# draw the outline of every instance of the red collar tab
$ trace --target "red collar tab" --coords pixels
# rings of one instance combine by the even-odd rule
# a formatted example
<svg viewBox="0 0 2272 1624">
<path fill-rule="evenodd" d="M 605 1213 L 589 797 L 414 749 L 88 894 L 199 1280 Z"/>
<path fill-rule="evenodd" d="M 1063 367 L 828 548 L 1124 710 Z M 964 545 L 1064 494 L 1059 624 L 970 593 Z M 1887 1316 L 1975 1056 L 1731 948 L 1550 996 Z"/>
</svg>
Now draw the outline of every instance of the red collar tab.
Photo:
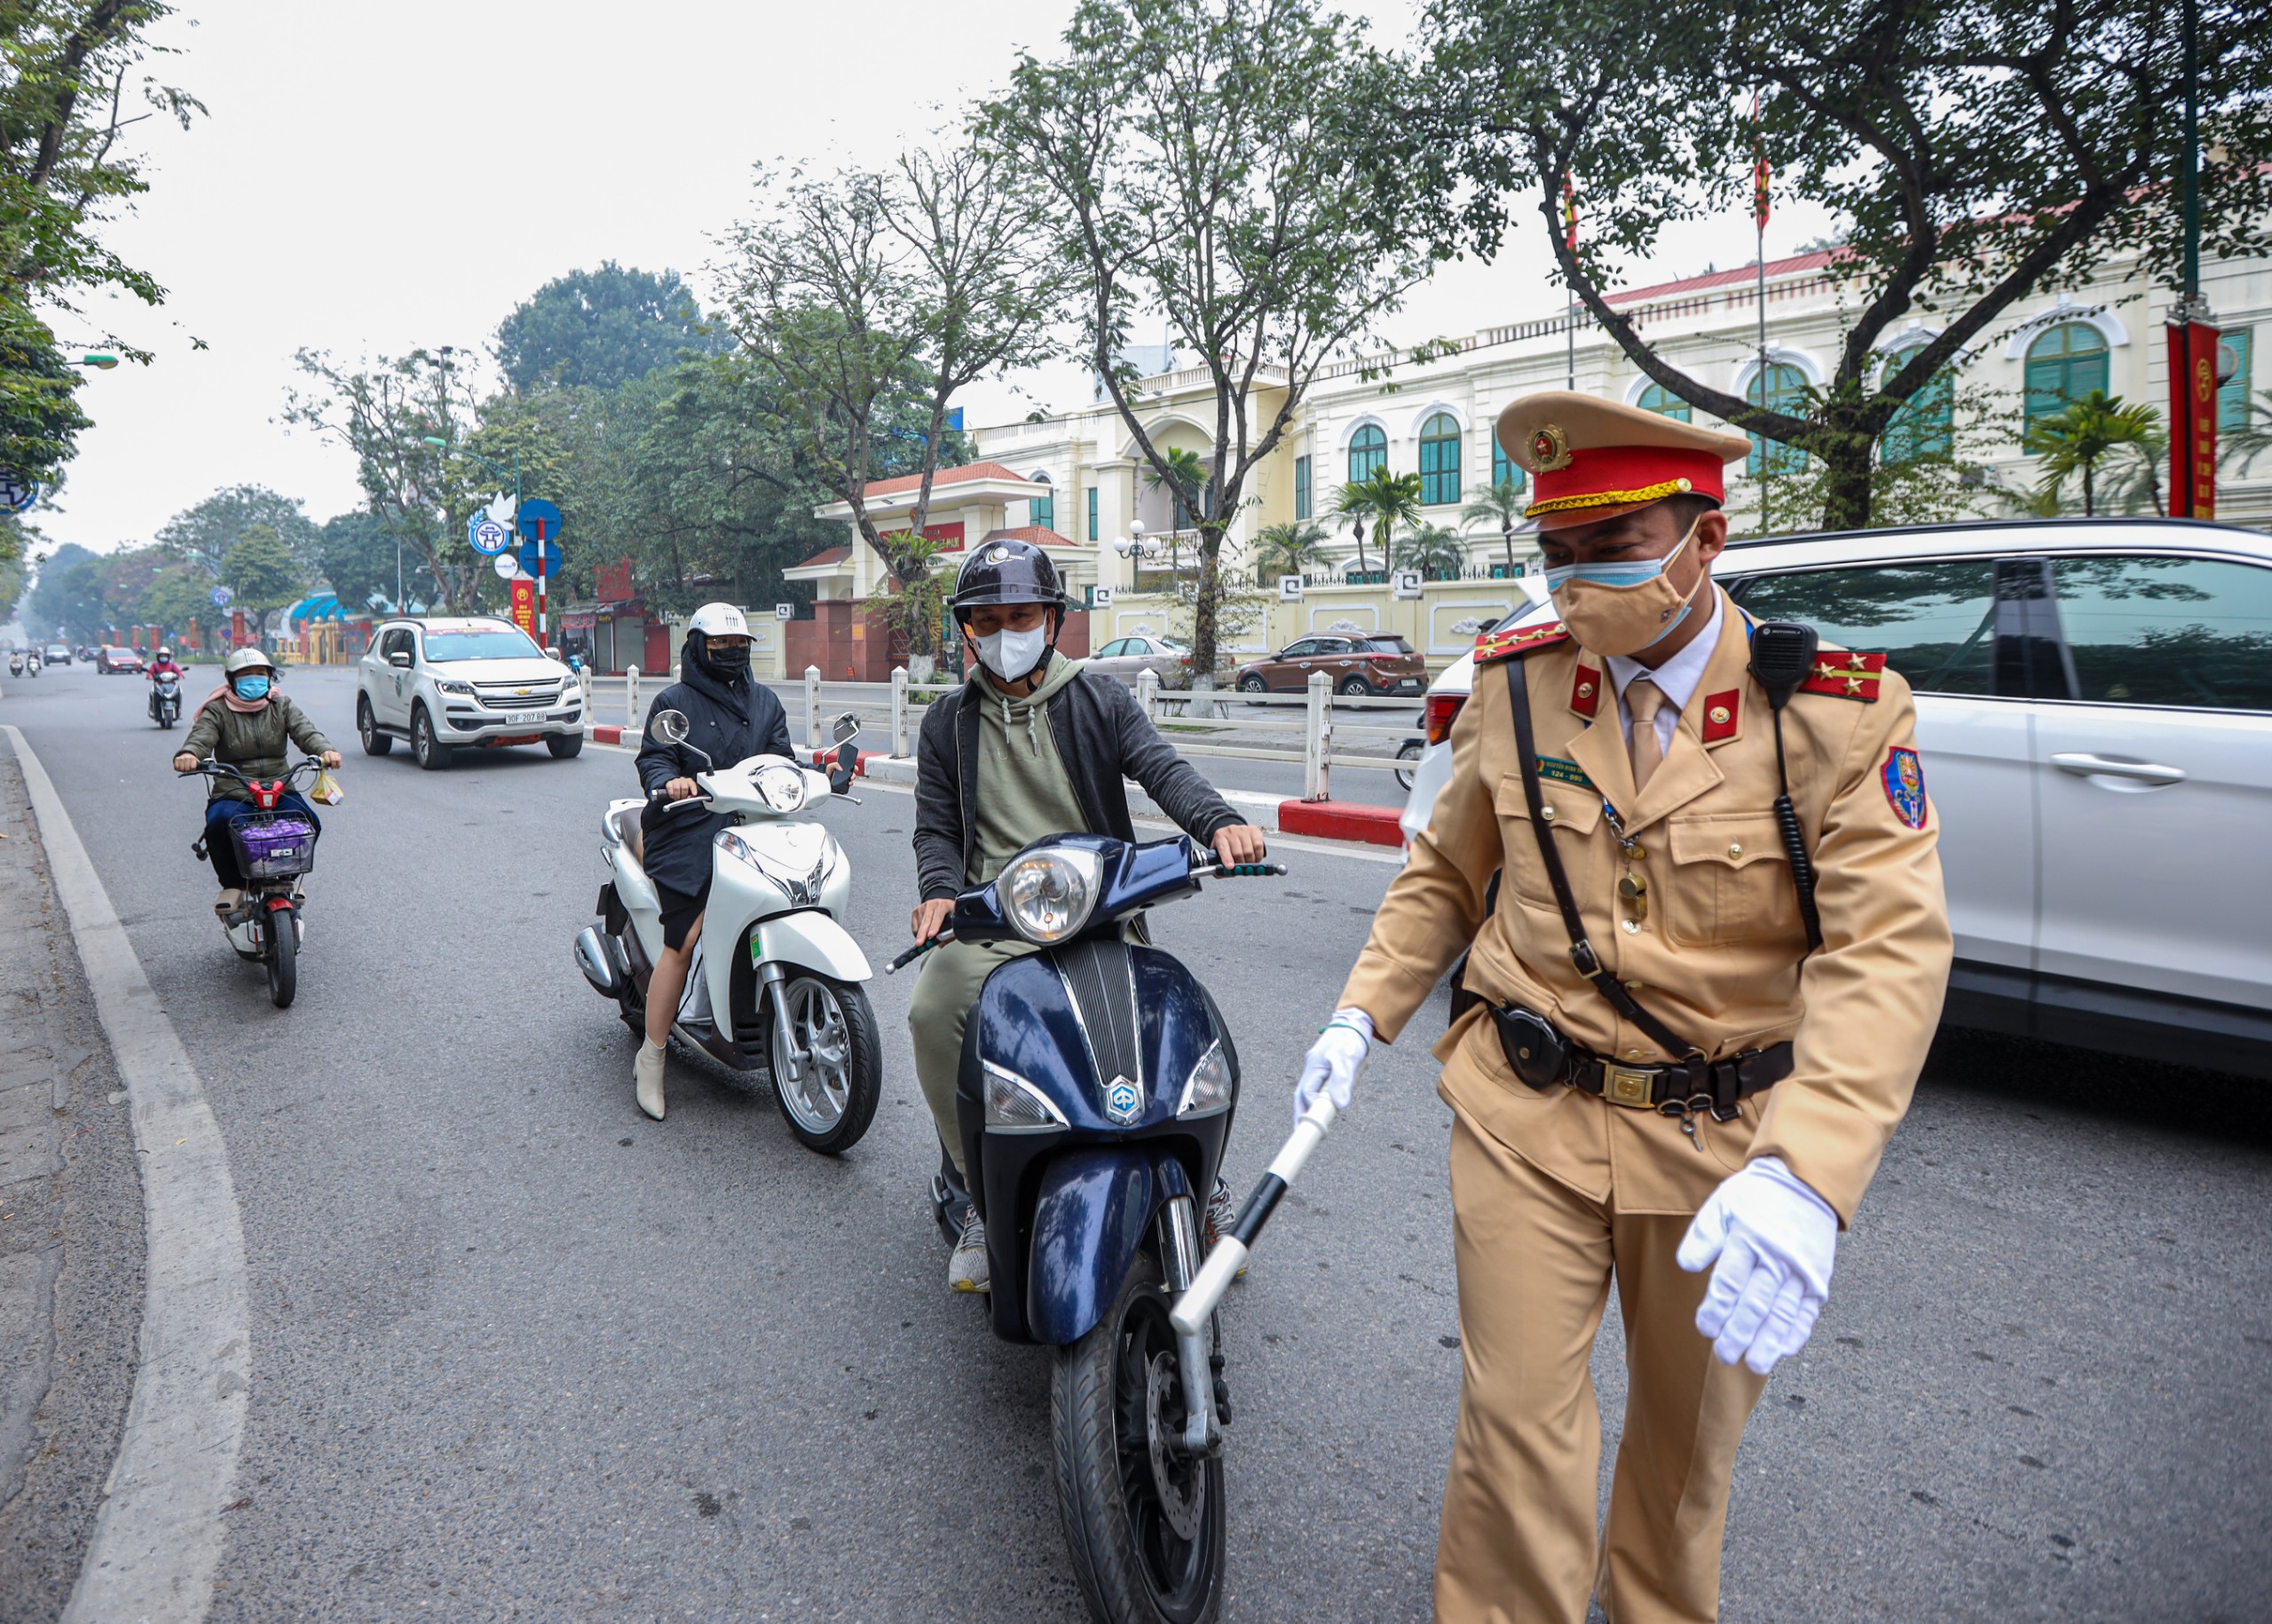
<svg viewBox="0 0 2272 1624">
<path fill-rule="evenodd" d="M 1740 725 L 1741 690 L 1738 690 L 1707 695 L 1702 716 L 1701 738 L 1708 745 L 1720 742 L 1735 737 Z"/>
<path fill-rule="evenodd" d="M 1543 625 L 1512 628 L 1483 635 L 1478 638 L 1474 657 L 1478 665 L 1529 653 L 1568 641 L 1571 635 L 1562 623 L 1558 621 Z"/>
<path fill-rule="evenodd" d="M 1884 653 L 1827 650 L 1819 651 L 1807 678 L 1800 684 L 1799 692 L 1834 696 L 1866 703 L 1876 702 L 1887 658 Z"/>
<path fill-rule="evenodd" d="M 1599 699 L 1602 682 L 1601 672 L 1582 663 L 1575 667 L 1570 705 L 1573 711 L 1590 719 L 1595 716 Z"/>
</svg>

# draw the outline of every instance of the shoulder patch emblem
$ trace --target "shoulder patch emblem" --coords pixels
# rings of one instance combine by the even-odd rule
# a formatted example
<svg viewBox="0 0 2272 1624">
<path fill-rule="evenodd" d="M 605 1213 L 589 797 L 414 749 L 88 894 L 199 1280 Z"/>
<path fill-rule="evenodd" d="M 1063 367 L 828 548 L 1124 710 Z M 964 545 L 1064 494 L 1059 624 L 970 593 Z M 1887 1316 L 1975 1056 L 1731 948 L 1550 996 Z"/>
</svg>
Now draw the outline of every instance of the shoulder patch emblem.
<svg viewBox="0 0 2272 1624">
<path fill-rule="evenodd" d="M 1888 799 L 1900 822 L 1912 830 L 1922 830 L 1928 819 L 1929 805 L 1920 758 L 1915 749 L 1894 745 L 1880 771 Z"/>
<path fill-rule="evenodd" d="M 1800 684 L 1798 692 L 1829 695 L 1867 703 L 1876 702 L 1887 658 L 1885 653 L 1825 650 L 1818 653 L 1808 676 Z"/>
<path fill-rule="evenodd" d="M 1511 628 L 1479 636 L 1475 650 L 1475 660 L 1479 665 L 1526 654 L 1568 641 L 1571 635 L 1561 622 L 1558 621 L 1541 625 Z"/>
</svg>

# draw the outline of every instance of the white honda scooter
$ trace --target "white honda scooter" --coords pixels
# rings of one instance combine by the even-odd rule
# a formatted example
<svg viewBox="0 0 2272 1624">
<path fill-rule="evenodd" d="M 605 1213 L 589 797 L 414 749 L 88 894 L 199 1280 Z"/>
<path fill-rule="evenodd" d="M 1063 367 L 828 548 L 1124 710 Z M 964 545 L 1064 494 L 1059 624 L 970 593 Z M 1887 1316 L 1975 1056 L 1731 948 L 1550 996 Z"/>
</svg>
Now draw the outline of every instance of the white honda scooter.
<svg viewBox="0 0 2272 1624">
<path fill-rule="evenodd" d="M 800 813 L 844 792 L 850 777 L 857 724 L 848 715 L 835 725 L 840 766 L 832 777 L 777 755 L 761 755 L 694 775 L 701 793 L 671 804 L 666 817 L 684 808 L 705 807 L 733 819 L 712 841 L 713 879 L 704 919 L 673 1029 L 678 1038 L 738 1072 L 769 1069 L 780 1110 L 800 1142 L 822 1154 L 839 1154 L 860 1139 L 871 1123 L 880 1091 L 880 1044 L 864 985 L 873 972 L 841 920 L 849 899 L 849 862 L 831 833 Z M 615 874 L 597 899 L 601 921 L 578 934 L 573 956 L 594 990 L 616 1001 L 626 1026 L 643 1037 L 648 980 L 664 946 L 659 897 L 643 866 L 643 799 L 611 800 L 603 820 L 603 855 Z M 679 712 L 662 711 L 651 723 L 669 743 L 686 745 L 688 722 Z"/>
</svg>

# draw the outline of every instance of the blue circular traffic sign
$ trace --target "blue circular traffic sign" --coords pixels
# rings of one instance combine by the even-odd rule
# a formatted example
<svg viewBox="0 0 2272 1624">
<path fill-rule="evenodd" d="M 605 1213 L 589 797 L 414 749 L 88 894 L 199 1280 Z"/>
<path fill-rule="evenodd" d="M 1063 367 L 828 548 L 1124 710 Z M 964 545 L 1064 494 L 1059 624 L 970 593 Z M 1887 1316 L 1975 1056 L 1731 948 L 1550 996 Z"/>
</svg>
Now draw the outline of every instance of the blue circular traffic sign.
<svg viewBox="0 0 2272 1624">
<path fill-rule="evenodd" d="M 513 540 L 512 532 L 504 524 L 493 519 L 484 517 L 472 522 L 469 531 L 469 542 L 474 550 L 485 556 L 493 556 L 505 551 Z"/>
<path fill-rule="evenodd" d="M 533 542 L 540 540 L 548 543 L 558 540 L 563 523 L 561 511 L 554 503 L 540 499 L 527 499 L 519 502 L 516 514 L 516 524 L 519 533 L 526 541 Z"/>
<path fill-rule="evenodd" d="M 562 554 L 560 548 L 548 540 L 541 547 L 541 560 L 538 545 L 533 542 L 525 542 L 518 549 L 518 558 L 522 570 L 530 576 L 557 577 L 561 568 Z"/>
</svg>

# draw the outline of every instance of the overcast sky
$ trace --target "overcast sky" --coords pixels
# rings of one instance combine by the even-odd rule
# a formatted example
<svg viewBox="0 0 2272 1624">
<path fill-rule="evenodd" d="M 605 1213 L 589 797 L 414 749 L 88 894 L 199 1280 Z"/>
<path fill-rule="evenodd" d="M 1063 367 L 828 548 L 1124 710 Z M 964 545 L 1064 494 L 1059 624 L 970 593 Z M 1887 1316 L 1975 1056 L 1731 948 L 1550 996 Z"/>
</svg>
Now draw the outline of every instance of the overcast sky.
<svg viewBox="0 0 2272 1624">
<path fill-rule="evenodd" d="M 755 161 L 880 162 L 1005 77 L 1020 47 L 1052 51 L 1071 0 L 993 0 L 974 7 L 891 0 L 814 4 L 761 0 L 677 0 L 675 4 L 393 0 L 383 6 L 272 0 L 187 0 L 160 36 L 183 52 L 154 67 L 209 107 L 187 132 L 155 118 L 135 127 L 153 158 L 150 192 L 106 240 L 170 289 L 163 309 L 108 307 L 91 322 L 58 326 L 67 349 L 98 339 L 104 316 L 157 359 L 91 374 L 80 398 L 97 426 L 83 437 L 60 505 L 36 516 L 48 537 L 101 550 L 148 540 L 168 516 L 223 485 L 255 482 L 300 498 L 318 521 L 359 501 L 347 453 L 276 423 L 302 345 L 351 359 L 448 343 L 482 353 L 509 309 L 553 277 L 608 259 L 649 270 L 676 269 L 701 288 L 714 236 L 745 209 Z M 1388 332 L 1405 341 L 1550 312 L 1558 298 L 1534 227 L 1495 266 L 1456 265 L 1416 296 Z M 1683 234 L 1663 260 L 1666 277 L 1749 259 L 1751 226 L 1740 217 Z M 1402 0 L 1356 4 L 1386 43 L 1406 40 L 1413 8 Z M 1028 402 L 995 385 L 970 397 L 973 423 L 1023 416 Z M 1072 406 L 1088 394 L 1077 370 L 1023 381 L 1030 394 Z M 1769 253 L 1787 252 L 1813 225 L 1779 213 Z"/>
</svg>

